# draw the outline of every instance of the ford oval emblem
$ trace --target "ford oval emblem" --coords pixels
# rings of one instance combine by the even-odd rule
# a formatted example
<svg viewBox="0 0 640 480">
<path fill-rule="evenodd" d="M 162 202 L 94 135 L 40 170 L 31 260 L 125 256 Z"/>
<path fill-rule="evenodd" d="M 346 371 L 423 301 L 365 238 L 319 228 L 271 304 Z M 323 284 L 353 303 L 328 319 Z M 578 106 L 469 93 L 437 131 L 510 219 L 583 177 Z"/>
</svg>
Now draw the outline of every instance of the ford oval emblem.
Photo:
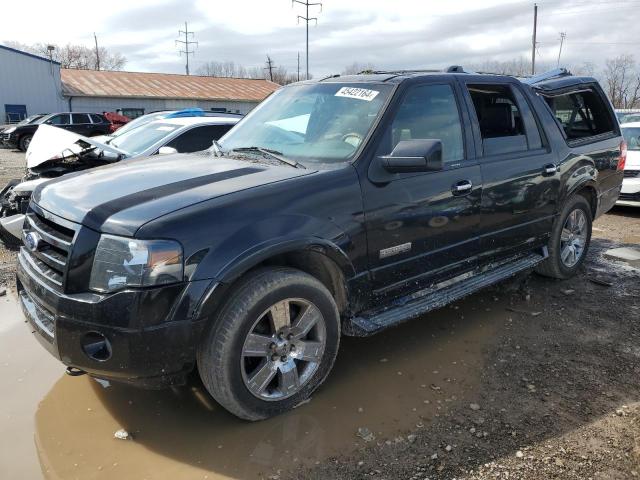
<svg viewBox="0 0 640 480">
<path fill-rule="evenodd" d="M 40 237 L 37 232 L 29 232 L 29 233 L 25 235 L 25 245 L 30 251 L 34 252 L 38 250 L 40 243 L 41 238 Z"/>
</svg>

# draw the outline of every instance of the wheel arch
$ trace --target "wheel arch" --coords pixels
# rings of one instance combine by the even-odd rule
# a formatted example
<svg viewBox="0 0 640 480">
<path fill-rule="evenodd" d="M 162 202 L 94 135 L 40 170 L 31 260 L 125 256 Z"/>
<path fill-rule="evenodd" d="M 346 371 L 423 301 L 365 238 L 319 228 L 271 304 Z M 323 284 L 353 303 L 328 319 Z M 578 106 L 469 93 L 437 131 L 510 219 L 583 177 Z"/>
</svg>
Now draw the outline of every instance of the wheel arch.
<svg viewBox="0 0 640 480">
<path fill-rule="evenodd" d="M 247 274 L 260 268 L 271 267 L 291 267 L 309 274 L 319 280 L 331 293 L 341 315 L 349 310 L 349 296 L 347 284 L 347 280 L 355 275 L 355 270 L 345 252 L 333 243 L 315 238 L 311 239 L 307 238 L 273 244 L 248 253 L 241 258 L 236 259 L 225 266 L 218 276 L 218 280 L 204 296 L 200 310 L 200 318 L 210 317 L 221 304 L 235 284 Z"/>
<path fill-rule="evenodd" d="M 571 197 L 573 195 L 580 195 L 584 197 L 590 205 L 592 220 L 596 218 L 597 209 L 598 207 L 598 198 L 596 185 L 595 181 L 588 180 L 580 183 L 576 185 L 570 190 L 569 190 L 567 198 Z"/>
</svg>

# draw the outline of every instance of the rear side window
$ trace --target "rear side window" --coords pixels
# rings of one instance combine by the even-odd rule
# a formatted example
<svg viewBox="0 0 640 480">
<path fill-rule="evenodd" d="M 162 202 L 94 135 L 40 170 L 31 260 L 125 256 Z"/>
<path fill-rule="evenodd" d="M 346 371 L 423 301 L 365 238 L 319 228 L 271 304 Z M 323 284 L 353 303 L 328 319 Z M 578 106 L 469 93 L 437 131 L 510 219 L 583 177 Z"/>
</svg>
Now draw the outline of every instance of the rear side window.
<svg viewBox="0 0 640 480">
<path fill-rule="evenodd" d="M 591 88 L 577 92 L 572 92 L 561 95 L 543 97 L 551 108 L 552 112 L 562 128 L 568 142 L 581 140 L 614 132 L 614 127 L 610 113 L 601 96 Z"/>
<path fill-rule="evenodd" d="M 522 93 L 514 91 L 510 85 L 470 84 L 467 87 L 473 103 L 482 139 L 483 151 L 485 156 L 518 152 L 541 148 L 542 144 L 539 129 Z"/>
<path fill-rule="evenodd" d="M 172 147 L 180 153 L 190 153 L 205 150 L 212 146 L 213 140 L 217 140 L 231 128 L 231 125 L 207 125 L 193 128 L 177 137 L 166 145 Z"/>
<path fill-rule="evenodd" d="M 73 124 L 86 124 L 91 123 L 88 114 L 84 114 L 80 113 L 79 114 L 73 113 L 72 116 L 72 120 Z"/>
</svg>

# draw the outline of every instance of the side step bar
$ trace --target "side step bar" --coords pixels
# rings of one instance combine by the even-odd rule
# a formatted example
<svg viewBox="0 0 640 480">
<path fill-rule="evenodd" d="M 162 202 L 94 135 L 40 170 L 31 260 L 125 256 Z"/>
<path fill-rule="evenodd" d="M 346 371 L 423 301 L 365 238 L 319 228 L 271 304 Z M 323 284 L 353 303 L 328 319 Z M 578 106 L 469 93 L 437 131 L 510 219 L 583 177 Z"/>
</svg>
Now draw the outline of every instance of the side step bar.
<svg viewBox="0 0 640 480">
<path fill-rule="evenodd" d="M 436 289 L 430 288 L 417 292 L 409 296 L 395 301 L 395 305 L 380 311 L 367 313 L 361 316 L 352 318 L 345 334 L 355 336 L 369 336 L 387 328 L 397 325 L 458 300 L 483 288 L 509 278 L 520 272 L 534 267 L 548 257 L 547 247 L 543 247 L 541 254 L 532 254 L 521 256 L 491 268 L 480 269 L 469 274 L 461 275 L 460 280 L 454 283 L 448 282 L 443 282 L 442 286 Z"/>
</svg>

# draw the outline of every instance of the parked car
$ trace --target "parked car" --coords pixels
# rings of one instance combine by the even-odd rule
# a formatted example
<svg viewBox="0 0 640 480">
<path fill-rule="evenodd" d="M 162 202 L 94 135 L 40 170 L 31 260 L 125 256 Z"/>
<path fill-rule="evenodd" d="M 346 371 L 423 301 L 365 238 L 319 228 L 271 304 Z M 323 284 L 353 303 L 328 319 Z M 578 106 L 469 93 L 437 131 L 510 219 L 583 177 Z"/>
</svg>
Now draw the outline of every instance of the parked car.
<svg viewBox="0 0 640 480">
<path fill-rule="evenodd" d="M 103 112 L 103 116 L 110 122 L 110 126 L 109 131 L 111 134 L 115 132 L 131 121 L 128 117 L 115 112 Z"/>
<path fill-rule="evenodd" d="M 621 130 L 627 144 L 627 158 L 624 170 L 624 176 L 621 193 L 616 204 L 620 205 L 640 207 L 640 122 L 634 122 L 632 123 L 626 123 L 621 125 Z"/>
<path fill-rule="evenodd" d="M 14 125 L 7 125 L 3 127 L 0 127 L 0 147 L 5 147 L 9 148 L 9 146 L 4 143 L 5 134 L 9 135 L 15 131 L 19 127 L 26 125 L 32 124 L 36 122 L 47 114 L 34 114 Z"/>
<path fill-rule="evenodd" d="M 222 117 L 179 117 L 153 121 L 121 133 L 117 132 L 113 137 L 97 137 L 89 138 L 45 124 L 40 127 L 34 136 L 26 155 L 27 173 L 24 178 L 10 181 L 0 193 L 0 240 L 8 247 L 12 248 L 20 245 L 25 212 L 32 192 L 37 185 L 66 174 L 135 158 L 158 154 L 197 152 L 208 148 L 238 122 L 238 118 Z M 106 138 L 104 143 L 97 140 Z"/>
<path fill-rule="evenodd" d="M 283 87 L 267 98 L 205 154 L 164 156 L 125 162 L 41 184 L 34 192 L 23 231 L 24 243 L 18 256 L 17 287 L 23 309 L 38 340 L 74 373 L 151 387 L 179 384 L 196 368 L 207 390 L 222 406 L 242 419 L 259 420 L 284 412 L 308 400 L 332 369 L 342 335 L 367 336 L 414 318 L 530 268 L 552 278 L 569 278 L 579 270 L 590 244 L 592 221 L 613 206 L 620 191 L 625 148 L 614 113 L 596 79 L 572 76 L 562 69 L 522 81 L 508 76 L 455 73 L 381 72 L 308 81 Z"/>
<path fill-rule="evenodd" d="M 635 113 L 631 114 L 626 114 L 620 118 L 620 123 L 623 124 L 629 123 L 640 122 L 640 113 Z"/>
<path fill-rule="evenodd" d="M 52 125 L 85 136 L 90 136 L 103 135 L 110 132 L 110 123 L 102 114 L 73 112 L 74 113 L 55 113 L 44 116 L 31 123 L 15 127 L 14 129 L 8 129 L 3 132 L 3 142 L 11 148 L 17 148 L 26 152 L 35 133 L 40 125 Z"/>
</svg>

